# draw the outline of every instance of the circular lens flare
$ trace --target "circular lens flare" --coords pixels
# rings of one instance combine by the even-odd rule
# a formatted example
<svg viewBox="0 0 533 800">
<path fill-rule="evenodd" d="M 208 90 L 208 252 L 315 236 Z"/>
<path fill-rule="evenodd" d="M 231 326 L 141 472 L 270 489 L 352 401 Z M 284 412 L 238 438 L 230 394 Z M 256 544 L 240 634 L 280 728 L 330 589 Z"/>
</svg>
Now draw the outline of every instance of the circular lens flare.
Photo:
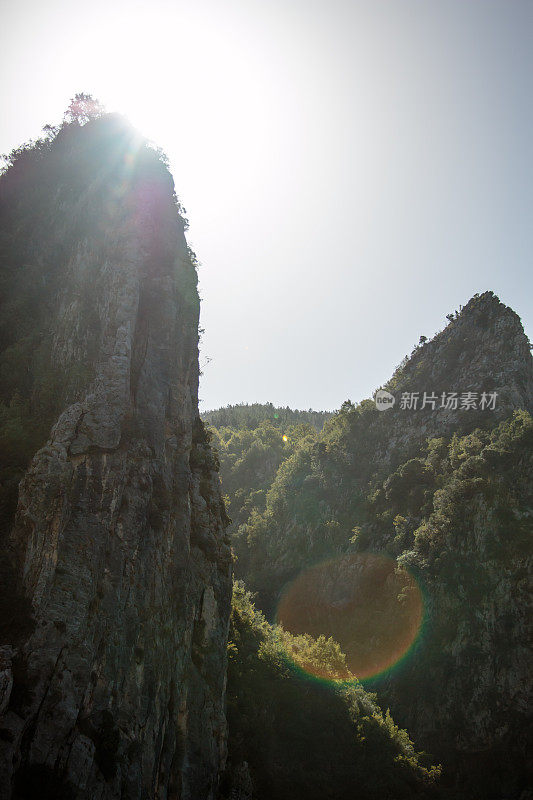
<svg viewBox="0 0 533 800">
<path fill-rule="evenodd" d="M 343 556 L 311 567 L 300 574 L 284 592 L 277 610 L 277 622 L 286 630 L 295 635 L 306 633 L 316 638 L 320 636 L 331 637 L 339 644 L 346 657 L 346 665 L 349 671 L 342 679 L 375 677 L 389 669 L 404 657 L 413 645 L 421 629 L 424 616 L 423 596 L 415 578 L 405 569 L 400 567 L 394 559 L 381 554 L 358 553 Z M 288 655 L 297 666 L 318 678 L 338 680 L 339 674 L 325 675 L 323 669 L 299 663 L 297 652 L 291 651 Z"/>
</svg>

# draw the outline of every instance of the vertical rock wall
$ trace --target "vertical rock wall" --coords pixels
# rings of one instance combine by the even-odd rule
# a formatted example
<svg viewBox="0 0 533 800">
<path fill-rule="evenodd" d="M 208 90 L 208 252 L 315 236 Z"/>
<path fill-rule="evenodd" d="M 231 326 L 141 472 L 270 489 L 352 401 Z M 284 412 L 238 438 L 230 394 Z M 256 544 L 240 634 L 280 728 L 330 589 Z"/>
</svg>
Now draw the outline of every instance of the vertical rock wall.
<svg viewBox="0 0 533 800">
<path fill-rule="evenodd" d="M 8 536 L 7 553 L 20 594 L 27 600 L 27 614 L 7 628 L 11 631 L 0 644 L 0 797 L 201 799 L 215 797 L 219 771 L 225 755 L 224 697 L 231 575 L 230 550 L 224 534 L 226 522 L 215 463 L 198 415 L 198 300 L 195 269 L 187 247 L 169 173 L 153 151 L 113 117 L 104 117 L 70 134 L 74 145 L 85 136 L 83 164 L 94 178 L 70 203 L 60 184 L 50 198 L 66 254 L 59 266 L 41 256 L 43 276 L 55 269 L 57 290 L 46 296 L 51 369 L 66 377 L 81 375 L 46 443 L 35 455 L 20 486 L 16 518 Z M 39 227 L 33 233 L 34 250 L 39 258 Z"/>
</svg>

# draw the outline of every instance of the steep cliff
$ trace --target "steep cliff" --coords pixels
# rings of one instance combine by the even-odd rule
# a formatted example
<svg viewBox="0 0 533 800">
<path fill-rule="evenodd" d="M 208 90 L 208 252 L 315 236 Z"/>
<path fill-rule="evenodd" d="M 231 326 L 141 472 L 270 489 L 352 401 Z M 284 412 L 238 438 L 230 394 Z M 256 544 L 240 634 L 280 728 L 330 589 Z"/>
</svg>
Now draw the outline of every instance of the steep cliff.
<svg viewBox="0 0 533 800">
<path fill-rule="evenodd" d="M 71 122 L 39 145 L 20 153 L 0 180 L 1 274 L 3 296 L 0 369 L 3 377 L 0 435 L 5 446 L 2 464 L 2 638 L 0 650 L 0 796 L 6 798 L 214 798 L 225 751 L 224 693 L 231 584 L 231 562 L 215 464 L 198 412 L 198 300 L 194 259 L 188 248 L 171 177 L 160 156 L 119 117 L 107 115 L 81 126 Z"/>
</svg>

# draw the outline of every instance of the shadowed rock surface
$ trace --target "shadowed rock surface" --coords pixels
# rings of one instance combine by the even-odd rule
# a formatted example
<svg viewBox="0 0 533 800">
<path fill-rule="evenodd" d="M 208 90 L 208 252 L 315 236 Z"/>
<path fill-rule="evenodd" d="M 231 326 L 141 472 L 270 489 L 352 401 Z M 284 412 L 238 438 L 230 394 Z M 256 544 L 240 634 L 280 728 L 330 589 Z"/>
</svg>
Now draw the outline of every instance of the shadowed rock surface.
<svg viewBox="0 0 533 800">
<path fill-rule="evenodd" d="M 15 515 L 16 483 L 22 466 L 14 458 L 3 467 L 2 561 L 0 675 L 0 797 L 5 798 L 214 798 L 225 749 L 224 695 L 232 561 L 224 532 L 227 521 L 219 490 L 216 466 L 198 412 L 198 300 L 194 259 L 187 246 L 170 174 L 160 159 L 119 117 L 108 115 L 82 126 L 68 125 L 42 150 L 24 155 L 0 178 L 1 263 L 5 313 L 10 324 L 2 329 L 2 368 L 11 381 L 3 408 L 40 444 L 21 481 Z M 40 415 L 43 430 L 30 427 Z M 9 353 L 20 354 L 9 369 Z M 2 434 L 8 442 L 11 428 L 7 425 Z"/>
</svg>

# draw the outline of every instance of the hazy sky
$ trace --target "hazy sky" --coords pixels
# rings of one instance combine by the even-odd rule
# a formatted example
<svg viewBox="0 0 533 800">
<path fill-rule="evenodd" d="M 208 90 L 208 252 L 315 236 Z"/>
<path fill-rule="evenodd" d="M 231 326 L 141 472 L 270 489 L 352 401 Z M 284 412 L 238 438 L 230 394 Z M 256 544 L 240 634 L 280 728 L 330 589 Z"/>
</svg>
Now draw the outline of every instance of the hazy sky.
<svg viewBox="0 0 533 800">
<path fill-rule="evenodd" d="M 204 409 L 241 401 L 268 401 L 300 408 L 337 409 L 344 399 L 361 400 L 384 382 L 422 333 L 428 337 L 445 325 L 445 316 L 477 292 L 492 289 L 521 315 L 528 333 L 533 336 L 532 288 L 533 0 L 233 0 L 62 2 L 4 2 L 2 12 L 0 153 L 38 135 L 42 124 L 58 122 L 74 92 L 91 92 L 111 110 L 121 111 L 169 154 L 178 194 L 190 217 L 189 242 L 199 257 L 203 336 L 201 397 Z"/>
</svg>

